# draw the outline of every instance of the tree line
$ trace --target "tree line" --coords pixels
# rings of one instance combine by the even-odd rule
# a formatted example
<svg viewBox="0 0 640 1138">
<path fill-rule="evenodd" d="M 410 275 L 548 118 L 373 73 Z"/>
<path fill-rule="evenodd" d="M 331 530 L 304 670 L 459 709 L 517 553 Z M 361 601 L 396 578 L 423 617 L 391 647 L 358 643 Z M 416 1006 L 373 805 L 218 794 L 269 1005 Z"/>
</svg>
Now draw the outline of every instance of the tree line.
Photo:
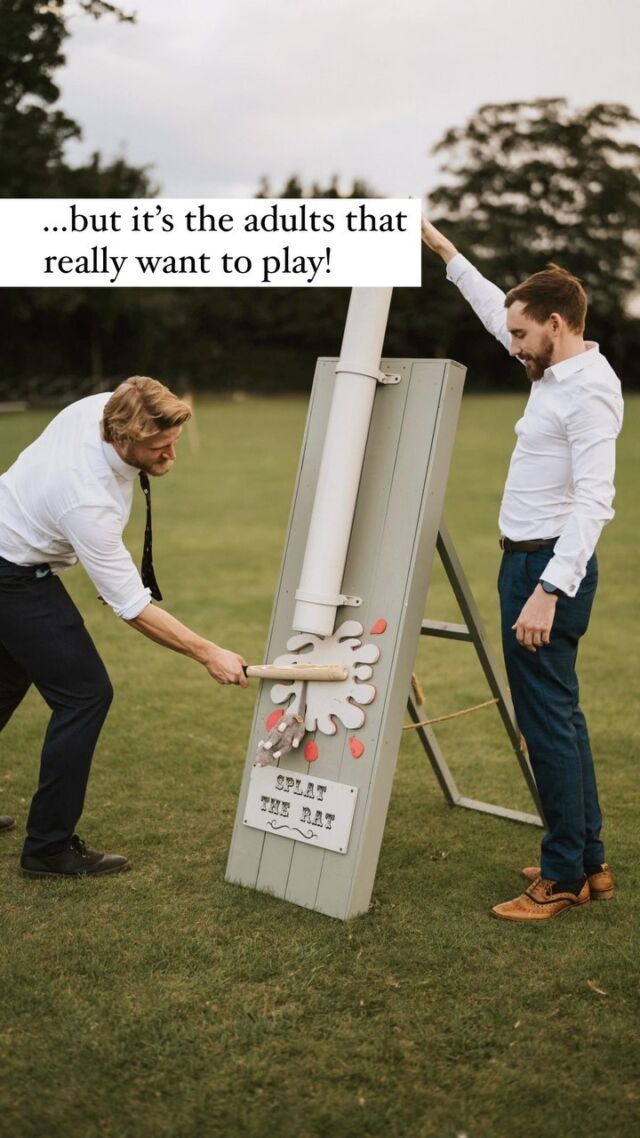
<svg viewBox="0 0 640 1138">
<path fill-rule="evenodd" d="M 634 365 L 640 349 L 640 321 L 637 312 L 640 259 L 640 148 L 633 140 L 639 123 L 627 106 L 605 102 L 575 110 L 562 98 L 484 105 L 464 124 L 448 130 L 435 148 L 442 161 L 442 183 L 428 197 L 429 216 L 486 275 L 506 289 L 553 259 L 582 278 L 591 303 L 587 336 L 598 341 L 627 386 L 639 386 Z M 98 389 L 133 373 L 153 374 L 180 390 L 295 390 L 309 388 L 317 355 L 338 355 L 349 290 L 339 289 L 70 289 L 5 289 L 0 314 L 0 399 L 47 400 Z M 65 157 L 66 142 L 81 135 L 80 126 L 61 111 L 55 76 L 63 64 L 70 12 L 134 22 L 135 17 L 102 0 L 0 1 L 0 197 L 154 197 L 160 192 L 149 169 L 94 153 L 84 165 L 70 166 Z M 470 389 L 499 389 L 513 384 L 515 366 L 487 335 L 453 286 L 445 283 L 441 262 L 424 252 L 422 288 L 395 290 L 385 346 L 386 355 L 455 358 L 467 364 Z M 279 188 L 262 179 L 255 197 L 375 198 L 377 190 L 358 178 L 345 188 L 337 177 L 326 184 L 306 185 L 294 174 Z"/>
</svg>

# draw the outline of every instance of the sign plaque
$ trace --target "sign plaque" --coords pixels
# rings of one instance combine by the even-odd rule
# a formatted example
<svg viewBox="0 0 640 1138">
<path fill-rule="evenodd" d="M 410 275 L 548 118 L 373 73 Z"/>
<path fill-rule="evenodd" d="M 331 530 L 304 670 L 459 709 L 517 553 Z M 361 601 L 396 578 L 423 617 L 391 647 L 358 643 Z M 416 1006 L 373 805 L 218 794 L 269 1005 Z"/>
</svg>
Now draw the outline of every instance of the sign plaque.
<svg viewBox="0 0 640 1138">
<path fill-rule="evenodd" d="M 357 796 L 357 788 L 327 779 L 322 779 L 272 766 L 256 766 L 252 770 L 243 818 L 245 825 L 321 848 L 327 849 L 343 854 L 347 852 Z"/>
</svg>

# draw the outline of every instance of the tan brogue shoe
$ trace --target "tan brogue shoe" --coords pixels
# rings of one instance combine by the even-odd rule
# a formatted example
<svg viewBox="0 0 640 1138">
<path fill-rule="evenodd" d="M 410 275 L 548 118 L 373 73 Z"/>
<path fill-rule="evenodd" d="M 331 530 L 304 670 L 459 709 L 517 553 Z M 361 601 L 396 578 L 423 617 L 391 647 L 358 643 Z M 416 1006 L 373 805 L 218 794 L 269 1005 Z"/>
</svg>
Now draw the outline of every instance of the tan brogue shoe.
<svg viewBox="0 0 640 1138">
<path fill-rule="evenodd" d="M 522 895 L 510 901 L 496 905 L 491 910 L 491 916 L 500 919 L 514 921 L 536 921 L 549 919 L 569 910 L 586 905 L 590 900 L 589 884 L 586 878 L 578 894 L 557 889 L 557 882 L 538 877 Z"/>
<path fill-rule="evenodd" d="M 589 884 L 590 892 L 590 897 L 592 901 L 603 900 L 607 900 L 613 897 L 614 893 L 614 882 L 611 871 L 607 863 L 603 863 L 600 870 L 589 875 L 587 879 Z M 524 867 L 521 871 L 523 877 L 530 882 L 535 881 L 541 874 L 540 867 L 532 867 Z"/>
</svg>

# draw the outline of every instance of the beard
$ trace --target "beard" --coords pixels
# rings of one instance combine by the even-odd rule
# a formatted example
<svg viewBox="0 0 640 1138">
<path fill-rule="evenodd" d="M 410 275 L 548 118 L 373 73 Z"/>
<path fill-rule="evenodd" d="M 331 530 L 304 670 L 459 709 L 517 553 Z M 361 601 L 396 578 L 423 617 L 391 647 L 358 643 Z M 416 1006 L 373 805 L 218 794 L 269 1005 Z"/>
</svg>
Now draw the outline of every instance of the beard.
<svg viewBox="0 0 640 1138">
<path fill-rule="evenodd" d="M 553 341 L 549 338 L 538 353 L 520 354 L 518 358 L 524 362 L 528 379 L 532 382 L 536 381 L 542 378 L 545 371 L 551 364 L 552 360 L 554 347 Z"/>
<path fill-rule="evenodd" d="M 171 458 L 164 459 L 148 457 L 143 457 L 137 453 L 137 447 L 135 443 L 129 441 L 125 444 L 120 452 L 122 458 L 130 465 L 152 477 L 160 477 L 170 472 L 176 460 Z"/>
<path fill-rule="evenodd" d="M 143 463 L 139 460 L 134 464 L 141 470 L 153 477 L 160 477 L 170 472 L 174 464 L 174 460 L 169 459 L 165 461 L 159 460 Z"/>
</svg>

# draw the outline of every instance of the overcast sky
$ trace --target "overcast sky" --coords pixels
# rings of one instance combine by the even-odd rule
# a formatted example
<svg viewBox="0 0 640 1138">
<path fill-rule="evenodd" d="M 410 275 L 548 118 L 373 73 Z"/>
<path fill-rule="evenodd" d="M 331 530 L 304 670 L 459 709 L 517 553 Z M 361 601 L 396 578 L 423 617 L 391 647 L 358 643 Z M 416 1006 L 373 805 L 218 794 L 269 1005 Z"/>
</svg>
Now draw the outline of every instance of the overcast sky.
<svg viewBox="0 0 640 1138">
<path fill-rule="evenodd" d="M 264 174 L 277 190 L 294 171 L 308 183 L 340 174 L 344 182 L 362 176 L 380 193 L 399 196 L 422 194 L 438 182 L 438 163 L 428 153 L 447 127 L 464 123 L 480 104 L 566 95 L 575 107 L 598 101 L 626 102 L 640 118 L 638 47 L 640 40 L 640 2 L 634 0 L 460 0 L 133 0 L 120 5 L 138 13 L 138 25 L 74 18 L 68 22 L 73 34 L 67 42 L 67 67 L 59 73 L 63 107 L 84 129 L 84 143 L 70 145 L 69 157 L 76 162 L 97 148 L 108 158 L 123 153 L 132 164 L 152 164 L 165 197 L 251 197 Z"/>
</svg>

